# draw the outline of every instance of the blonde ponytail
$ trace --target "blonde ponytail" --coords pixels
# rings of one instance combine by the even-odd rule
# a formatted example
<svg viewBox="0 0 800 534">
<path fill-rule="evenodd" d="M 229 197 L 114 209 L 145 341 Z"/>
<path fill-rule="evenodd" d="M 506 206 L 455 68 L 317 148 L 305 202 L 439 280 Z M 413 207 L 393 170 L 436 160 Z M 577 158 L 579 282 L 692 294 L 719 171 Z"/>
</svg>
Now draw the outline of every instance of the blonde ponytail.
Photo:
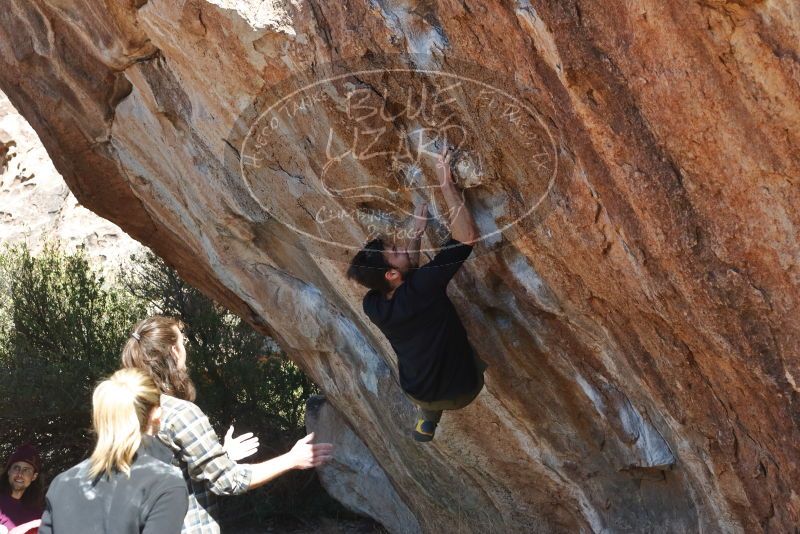
<svg viewBox="0 0 800 534">
<path fill-rule="evenodd" d="M 115 471 L 122 472 L 129 476 L 133 458 L 141 443 L 141 435 L 147 428 L 152 409 L 160 405 L 160 393 L 150 377 L 136 369 L 121 369 L 97 386 L 93 395 L 93 424 L 97 439 L 97 444 L 90 458 L 90 475 L 92 479 L 104 473 L 110 476 Z"/>
</svg>

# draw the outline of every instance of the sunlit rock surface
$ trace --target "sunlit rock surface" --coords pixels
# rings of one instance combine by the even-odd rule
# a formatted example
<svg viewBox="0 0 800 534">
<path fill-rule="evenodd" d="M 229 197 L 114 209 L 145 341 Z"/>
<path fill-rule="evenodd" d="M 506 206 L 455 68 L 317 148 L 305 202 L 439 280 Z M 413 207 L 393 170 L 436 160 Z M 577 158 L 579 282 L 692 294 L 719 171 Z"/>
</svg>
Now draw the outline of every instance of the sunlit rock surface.
<svg viewBox="0 0 800 534">
<path fill-rule="evenodd" d="M 795 0 L 682 3 L 655 1 L 504 2 L 143 0 L 7 0 L 0 12 L 0 87 L 33 126 L 78 200 L 153 248 L 192 282 L 273 337 L 308 371 L 374 455 L 424 532 L 786 532 L 800 524 L 798 263 L 800 94 L 800 7 Z M 361 312 L 361 290 L 344 279 L 345 262 L 370 231 L 400 227 L 413 203 L 437 198 L 431 157 L 413 157 L 436 138 L 423 121 L 455 127 L 442 133 L 460 149 L 455 171 L 485 238 L 449 290 L 477 349 L 489 365 L 485 390 L 471 407 L 444 416 L 435 441 L 422 447 L 408 439 L 414 409 L 398 388 L 393 352 Z M 401 108 L 403 90 L 419 91 L 427 84 L 455 97 L 427 115 L 402 114 L 384 130 L 377 128 L 386 115 L 358 115 L 387 99 L 389 115 Z M 325 67 L 347 58 L 362 74 L 338 77 L 281 116 L 260 115 L 270 104 L 338 70 Z M 435 201 L 426 246 L 442 238 L 442 204 Z M 436 71 L 457 72 L 470 81 L 448 93 Z M 498 100 L 483 100 L 475 80 L 488 80 Z M 361 91 L 367 106 L 354 109 L 348 91 Z M 377 139 L 350 153 L 365 132 Z M 411 139 L 409 152 L 396 144 Z"/>
<path fill-rule="evenodd" d="M 70 252 L 80 247 L 94 263 L 113 269 L 128 260 L 130 256 L 142 250 L 142 246 L 128 236 L 117 226 L 99 217 L 79 204 L 55 169 L 45 149 L 28 123 L 14 108 L 6 96 L 0 92 L 0 243 L 9 244 L 25 243 L 34 253 L 47 243 L 57 245 Z"/>
<path fill-rule="evenodd" d="M 328 493 L 343 503 L 351 510 L 359 514 L 368 516 L 381 523 L 391 532 L 407 534 L 416 534 L 420 532 L 420 525 L 394 489 L 385 472 L 361 440 L 333 407 L 322 395 L 314 395 L 306 402 L 306 431 L 314 434 L 315 442 L 335 443 L 334 455 L 331 461 L 317 469 L 320 480 Z"/>
</svg>

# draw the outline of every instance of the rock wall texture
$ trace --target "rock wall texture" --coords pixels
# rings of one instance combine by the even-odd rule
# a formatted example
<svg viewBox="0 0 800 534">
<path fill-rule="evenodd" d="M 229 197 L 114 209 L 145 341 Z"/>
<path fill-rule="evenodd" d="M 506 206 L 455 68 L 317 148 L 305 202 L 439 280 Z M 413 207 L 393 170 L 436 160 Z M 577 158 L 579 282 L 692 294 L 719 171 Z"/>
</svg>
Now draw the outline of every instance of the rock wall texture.
<svg viewBox="0 0 800 534">
<path fill-rule="evenodd" d="M 126 235 L 119 227 L 103 219 L 80 205 L 52 164 L 46 151 L 35 132 L 24 118 L 19 114 L 5 95 L 0 92 L 0 223 L 0 243 L 26 243 L 34 252 L 48 242 L 56 243 L 70 251 L 82 246 L 90 259 L 101 265 L 117 266 L 142 249 L 141 245 Z"/>
<path fill-rule="evenodd" d="M 317 469 L 320 480 L 328 493 L 333 497 L 343 503 L 353 512 L 370 517 L 383 525 L 391 532 L 406 534 L 416 534 L 420 532 L 420 526 L 413 514 L 398 495 L 386 473 L 366 446 L 342 417 L 322 395 L 314 395 L 306 402 L 306 431 L 315 433 L 315 441 L 332 443 L 336 444 L 333 459 Z"/>
<path fill-rule="evenodd" d="M 155 250 L 192 282 L 273 337 L 308 371 L 380 463 L 403 501 L 425 532 L 788 532 L 800 525 L 799 274 L 800 5 L 795 0 L 671 2 L 573 1 L 245 0 L 6 0 L 0 13 L 0 87 L 33 126 L 78 200 Z M 380 148 L 415 137 L 417 149 L 435 137 L 425 126 L 431 116 L 459 148 L 456 172 L 485 237 L 449 290 L 477 350 L 489 364 L 485 390 L 469 408 L 445 415 L 435 441 L 422 447 L 406 437 L 414 409 L 398 388 L 393 352 L 361 312 L 360 289 L 343 277 L 349 248 L 372 232 L 370 220 L 352 216 L 351 224 L 326 225 L 319 215 L 334 205 L 395 224 L 425 192 L 406 186 L 432 183 L 432 163 Z M 427 81 L 452 97 L 422 116 L 401 112 L 404 89 L 418 94 Z M 288 91 L 306 81 L 334 74 L 318 92 Z M 485 99 L 478 79 L 498 80 L 492 91 L 506 106 Z M 423 71 L 461 72 L 462 85 L 441 89 L 448 77 Z M 340 59 L 360 64 L 357 74 L 341 77 Z M 425 242 L 440 239 L 441 208 Z M 277 113 L 270 105 L 286 95 L 296 98 Z M 366 113 L 380 100 L 390 103 L 381 115 Z M 356 150 L 366 132 L 374 138 Z"/>
</svg>

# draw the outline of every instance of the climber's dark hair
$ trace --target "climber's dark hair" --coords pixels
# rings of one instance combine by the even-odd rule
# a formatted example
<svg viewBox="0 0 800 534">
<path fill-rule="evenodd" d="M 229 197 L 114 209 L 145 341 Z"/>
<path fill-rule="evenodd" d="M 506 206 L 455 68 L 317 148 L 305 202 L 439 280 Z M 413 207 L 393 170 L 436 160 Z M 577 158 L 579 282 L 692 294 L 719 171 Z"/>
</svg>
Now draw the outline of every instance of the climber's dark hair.
<svg viewBox="0 0 800 534">
<path fill-rule="evenodd" d="M 384 294 L 391 292 L 391 286 L 385 277 L 385 273 L 389 270 L 393 268 L 386 260 L 383 255 L 384 247 L 383 239 L 377 238 L 368 242 L 354 257 L 351 262 L 346 274 L 349 279 L 354 280 L 361 285 L 370 289 L 374 289 Z"/>
</svg>

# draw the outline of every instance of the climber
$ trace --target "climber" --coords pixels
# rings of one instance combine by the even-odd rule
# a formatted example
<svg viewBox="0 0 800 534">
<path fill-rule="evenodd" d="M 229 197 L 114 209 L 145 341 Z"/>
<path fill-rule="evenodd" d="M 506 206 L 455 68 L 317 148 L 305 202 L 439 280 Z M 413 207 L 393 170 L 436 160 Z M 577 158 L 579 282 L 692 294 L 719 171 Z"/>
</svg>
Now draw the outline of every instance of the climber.
<svg viewBox="0 0 800 534">
<path fill-rule="evenodd" d="M 486 367 L 471 347 L 464 328 L 446 292 L 447 285 L 470 254 L 478 233 L 474 220 L 464 202 L 463 196 L 453 181 L 450 169 L 450 156 L 445 142 L 437 163 L 441 190 L 449 209 L 451 237 L 431 261 L 418 269 L 420 241 L 427 223 L 427 208 L 424 204 L 415 210 L 415 223 L 409 240 L 400 248 L 379 238 L 371 240 L 352 259 L 346 276 L 369 289 L 363 300 L 364 312 L 389 340 L 397 356 L 401 388 L 420 409 L 412 435 L 416 441 L 426 442 L 432 440 L 443 410 L 455 410 L 465 407 L 473 401 L 483 387 L 483 373 Z"/>
</svg>

